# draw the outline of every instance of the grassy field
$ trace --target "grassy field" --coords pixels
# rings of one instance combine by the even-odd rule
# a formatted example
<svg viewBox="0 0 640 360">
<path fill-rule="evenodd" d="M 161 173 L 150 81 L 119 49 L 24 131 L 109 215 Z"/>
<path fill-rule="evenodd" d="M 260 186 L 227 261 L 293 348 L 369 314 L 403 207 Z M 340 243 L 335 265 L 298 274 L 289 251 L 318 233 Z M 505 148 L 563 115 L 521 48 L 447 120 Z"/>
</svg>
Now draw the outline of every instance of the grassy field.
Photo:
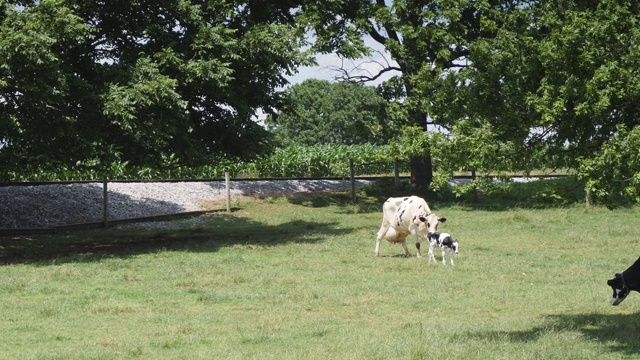
<svg viewBox="0 0 640 360">
<path fill-rule="evenodd" d="M 454 267 L 428 263 L 425 259 L 403 258 L 400 245 L 381 244 L 381 258 L 373 257 L 375 234 L 380 226 L 382 195 L 361 194 L 361 201 L 353 206 L 345 194 L 309 198 L 268 198 L 240 203 L 241 210 L 230 215 L 220 214 L 172 222 L 172 229 L 159 230 L 113 229 L 71 233 L 64 235 L 0 239 L 0 347 L 0 359 L 504 359 L 607 359 L 640 358 L 640 294 L 634 293 L 618 307 L 609 306 L 610 291 L 605 281 L 616 271 L 622 271 L 640 256 L 640 208 L 611 210 L 577 204 L 561 206 L 490 206 L 490 198 L 480 207 L 429 200 L 434 212 L 449 219 L 440 228 L 460 240 L 461 250 Z"/>
</svg>

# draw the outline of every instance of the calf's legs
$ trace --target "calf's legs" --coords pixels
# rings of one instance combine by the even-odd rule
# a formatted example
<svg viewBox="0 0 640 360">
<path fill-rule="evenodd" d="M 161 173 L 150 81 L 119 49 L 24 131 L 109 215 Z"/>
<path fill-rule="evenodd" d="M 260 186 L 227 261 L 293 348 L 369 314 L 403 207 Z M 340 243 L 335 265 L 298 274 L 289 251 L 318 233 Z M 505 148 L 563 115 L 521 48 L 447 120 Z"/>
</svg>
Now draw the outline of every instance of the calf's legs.
<svg viewBox="0 0 640 360">
<path fill-rule="evenodd" d="M 434 244 L 430 242 L 428 253 L 429 262 L 430 261 L 436 262 L 436 260 L 434 254 Z"/>
</svg>

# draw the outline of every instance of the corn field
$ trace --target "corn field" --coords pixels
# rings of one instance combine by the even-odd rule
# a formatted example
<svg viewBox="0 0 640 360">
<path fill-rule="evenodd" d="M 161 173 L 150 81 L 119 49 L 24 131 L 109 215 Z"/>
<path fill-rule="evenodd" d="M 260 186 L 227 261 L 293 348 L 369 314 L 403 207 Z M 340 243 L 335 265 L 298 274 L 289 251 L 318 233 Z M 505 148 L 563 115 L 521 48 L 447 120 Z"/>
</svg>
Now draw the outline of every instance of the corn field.
<svg viewBox="0 0 640 360">
<path fill-rule="evenodd" d="M 173 158 L 165 159 L 163 166 L 156 168 L 130 166 L 127 162 L 114 162 L 101 167 L 98 163 L 80 164 L 73 168 L 50 171 L 39 169 L 30 169 L 22 173 L 8 173 L 0 174 L 0 181 L 7 182 L 30 181 L 72 181 L 109 179 L 114 180 L 190 179 L 224 178 L 225 172 L 230 172 L 234 178 L 297 177 L 348 177 L 350 173 L 350 160 L 353 161 L 356 176 L 393 174 L 395 161 L 399 160 L 399 172 L 408 172 L 408 162 L 397 159 L 392 146 L 358 145 L 334 145 L 296 146 L 276 149 L 272 154 L 259 158 L 252 162 L 246 162 L 221 159 L 206 165 L 195 167 L 180 166 Z"/>
</svg>

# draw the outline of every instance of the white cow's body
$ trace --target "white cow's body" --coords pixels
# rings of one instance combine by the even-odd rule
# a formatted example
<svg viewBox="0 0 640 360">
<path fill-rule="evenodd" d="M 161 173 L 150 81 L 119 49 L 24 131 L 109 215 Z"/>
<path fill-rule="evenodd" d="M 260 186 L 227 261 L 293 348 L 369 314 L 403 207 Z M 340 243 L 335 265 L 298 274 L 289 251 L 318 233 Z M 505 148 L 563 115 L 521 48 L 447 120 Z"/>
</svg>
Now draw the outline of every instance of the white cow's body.
<svg viewBox="0 0 640 360">
<path fill-rule="evenodd" d="M 406 244 L 406 239 L 409 234 L 414 235 L 417 252 L 417 256 L 421 258 L 420 249 L 420 244 L 421 238 L 426 238 L 429 232 L 435 232 L 439 222 L 445 222 L 447 218 L 440 218 L 436 215 L 432 213 L 425 200 L 416 196 L 390 198 L 383 204 L 383 218 L 381 226 L 376 238 L 375 255 L 379 257 L 379 248 L 381 239 L 385 238 L 392 243 L 401 243 L 405 252 L 405 256 L 411 256 Z"/>
</svg>

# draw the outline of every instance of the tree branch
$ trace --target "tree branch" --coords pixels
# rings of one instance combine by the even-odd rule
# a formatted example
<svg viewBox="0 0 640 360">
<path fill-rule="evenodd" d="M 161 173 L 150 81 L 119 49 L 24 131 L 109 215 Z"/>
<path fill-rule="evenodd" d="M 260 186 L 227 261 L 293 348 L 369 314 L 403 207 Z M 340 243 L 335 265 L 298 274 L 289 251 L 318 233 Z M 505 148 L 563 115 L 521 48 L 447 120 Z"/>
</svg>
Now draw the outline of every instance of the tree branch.
<svg viewBox="0 0 640 360">
<path fill-rule="evenodd" d="M 385 44 L 388 39 L 379 33 L 375 28 L 373 23 L 369 20 L 368 21 L 370 28 L 368 32 L 371 37 L 377 42 L 383 45 Z"/>
<path fill-rule="evenodd" d="M 383 26 L 387 32 L 388 37 L 399 43 L 400 43 L 400 41 L 397 32 L 393 29 L 392 25 L 388 23 L 384 23 Z M 388 6 L 385 4 L 385 0 L 376 0 L 377 5 L 381 6 L 386 8 Z"/>
<path fill-rule="evenodd" d="M 336 80 L 347 81 L 351 82 L 362 83 L 374 81 L 380 77 L 384 74 L 391 71 L 403 71 L 398 67 L 388 67 L 390 68 L 385 68 L 381 70 L 376 74 L 362 75 L 352 75 L 350 71 L 342 68 L 333 70 L 342 72 L 342 74 L 335 77 Z"/>
<path fill-rule="evenodd" d="M 371 59 L 362 62 L 356 65 L 355 62 L 348 70 L 345 64 L 345 58 L 341 59 L 342 63 L 340 66 L 334 66 L 328 67 L 332 70 L 341 73 L 333 78 L 336 80 L 362 83 L 374 81 L 381 77 L 384 74 L 393 71 L 397 71 L 402 72 L 402 67 L 391 65 L 382 52 L 376 51 L 384 59 L 384 63 L 380 61 Z M 378 65 L 380 69 L 374 73 L 367 69 L 363 68 L 366 64 L 373 64 Z"/>
</svg>

